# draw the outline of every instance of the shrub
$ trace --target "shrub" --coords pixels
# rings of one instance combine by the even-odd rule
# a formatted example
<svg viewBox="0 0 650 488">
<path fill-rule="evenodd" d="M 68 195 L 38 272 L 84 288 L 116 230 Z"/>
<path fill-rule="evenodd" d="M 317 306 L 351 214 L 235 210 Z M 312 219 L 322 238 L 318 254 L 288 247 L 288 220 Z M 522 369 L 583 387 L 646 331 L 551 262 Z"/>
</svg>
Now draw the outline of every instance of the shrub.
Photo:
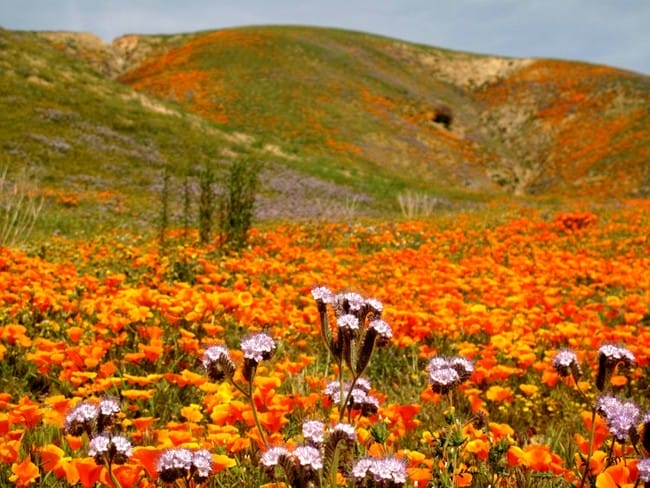
<svg viewBox="0 0 650 488">
<path fill-rule="evenodd" d="M 236 250 L 242 248 L 246 243 L 249 231 L 252 225 L 255 201 L 260 181 L 260 174 L 263 166 L 260 161 L 247 158 L 234 160 L 231 164 L 225 181 L 220 203 L 220 228 L 222 244 Z"/>
</svg>

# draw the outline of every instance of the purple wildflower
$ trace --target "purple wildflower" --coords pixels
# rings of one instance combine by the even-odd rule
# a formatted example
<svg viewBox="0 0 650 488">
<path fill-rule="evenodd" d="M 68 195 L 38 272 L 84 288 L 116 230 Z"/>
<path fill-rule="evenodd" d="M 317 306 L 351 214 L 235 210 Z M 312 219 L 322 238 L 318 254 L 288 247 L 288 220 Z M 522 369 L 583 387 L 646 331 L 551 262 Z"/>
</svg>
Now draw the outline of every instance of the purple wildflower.
<svg viewBox="0 0 650 488">
<path fill-rule="evenodd" d="M 320 450 L 312 446 L 300 446 L 295 449 L 293 453 L 299 464 L 302 466 L 310 469 L 316 471 L 323 467 L 323 462 Z"/>
<path fill-rule="evenodd" d="M 645 483 L 650 483 L 650 458 L 645 458 L 640 460 L 639 460 L 637 464 L 637 468 L 639 473 L 639 479 Z"/>
<path fill-rule="evenodd" d="M 93 432 L 98 414 L 98 408 L 96 404 L 88 402 L 79 402 L 67 415 L 64 424 L 64 428 L 67 433 L 76 436 L 78 436 L 85 432 L 89 435 Z"/>
<path fill-rule="evenodd" d="M 205 352 L 202 359 L 202 363 L 212 381 L 220 381 L 226 378 L 232 378 L 235 371 L 235 365 L 230 356 L 229 350 L 225 347 L 220 345 L 210 346 Z"/>
<path fill-rule="evenodd" d="M 361 414 L 365 416 L 370 416 L 376 414 L 379 408 L 379 400 L 362 389 L 358 388 L 354 388 L 351 393 L 351 399 L 350 408 L 361 411 Z"/>
<path fill-rule="evenodd" d="M 262 465 L 266 467 L 271 468 L 277 465 L 281 456 L 290 456 L 291 454 L 286 448 L 282 447 L 273 447 L 268 450 L 262 454 L 260 461 Z"/>
<path fill-rule="evenodd" d="M 98 410 L 101 415 L 108 416 L 112 416 L 118 414 L 121 410 L 121 408 L 118 401 L 112 398 L 105 398 L 100 401 L 98 406 Z"/>
<path fill-rule="evenodd" d="M 450 358 L 442 356 L 436 356 L 430 360 L 428 367 L 429 382 L 434 392 L 443 394 L 448 392 L 457 386 L 469 379 L 474 370 L 473 363 L 465 358 L 459 357 L 454 357 Z"/>
<path fill-rule="evenodd" d="M 615 361 L 616 363 L 621 362 L 627 365 L 632 365 L 635 361 L 635 357 L 632 352 L 625 348 L 611 344 L 604 344 L 599 349 L 599 354 L 611 361 Z"/>
<path fill-rule="evenodd" d="M 302 427 L 302 434 L 306 441 L 314 445 L 320 445 L 324 440 L 324 431 L 325 427 L 322 421 L 312 420 L 314 421 L 307 421 L 303 422 Z"/>
<path fill-rule="evenodd" d="M 598 361 L 598 372 L 596 378 L 596 387 L 600 392 L 604 392 L 618 364 L 620 364 L 624 367 L 629 367 L 634 363 L 635 359 L 634 355 L 628 350 L 622 347 L 610 344 L 605 344 L 599 348 Z"/>
<path fill-rule="evenodd" d="M 406 470 L 406 464 L 402 461 L 392 456 L 384 458 L 364 458 L 358 461 L 351 472 L 352 477 L 359 482 L 366 480 L 373 482 L 373 486 L 381 486 L 402 487 L 406 482 L 407 473 Z"/>
<path fill-rule="evenodd" d="M 244 353 L 244 357 L 258 363 L 263 360 L 270 359 L 272 356 L 276 346 L 274 341 L 267 333 L 258 333 L 243 340 L 241 344 L 241 348 Z"/>
<path fill-rule="evenodd" d="M 371 388 L 370 382 L 365 378 L 358 378 L 355 384 L 355 388 L 357 388 L 366 391 L 364 392 L 369 392 Z M 349 388 L 349 386 L 346 382 L 346 388 Z"/>
<path fill-rule="evenodd" d="M 97 432 L 103 432 L 112 426 L 121 410 L 121 408 L 118 401 L 112 398 L 103 398 L 100 402 L 97 409 L 98 412 L 97 417 Z"/>
<path fill-rule="evenodd" d="M 608 428 L 611 434 L 620 442 L 624 442 L 636 426 L 639 416 L 639 409 L 632 401 L 622 401 L 614 397 L 608 395 L 598 399 L 596 406 L 597 411 L 604 417 Z"/>
<path fill-rule="evenodd" d="M 469 360 L 465 358 L 461 357 L 454 357 L 449 360 L 449 363 L 453 369 L 455 369 L 459 376 L 461 383 L 467 381 L 471 376 L 474 370 L 473 363 Z"/>
<path fill-rule="evenodd" d="M 330 381 L 326 386 L 323 391 L 324 395 L 326 395 L 331 401 L 336 402 L 340 402 L 340 394 L 341 392 L 340 387 L 340 383 L 337 381 Z"/>
<path fill-rule="evenodd" d="M 346 329 L 352 331 L 357 331 L 359 328 L 359 320 L 355 315 L 351 314 L 343 314 L 337 318 L 337 326 L 341 329 Z"/>
<path fill-rule="evenodd" d="M 88 456 L 95 458 L 96 464 L 124 464 L 132 454 L 132 446 L 130 441 L 125 437 L 118 435 L 113 436 L 106 434 L 102 434 L 93 437 L 89 443 Z"/>
<path fill-rule="evenodd" d="M 563 377 L 567 377 L 571 375 L 573 371 L 580 371 L 578 360 L 576 354 L 572 350 L 564 349 L 559 351 L 553 359 L 552 365 L 559 375 Z"/>
<path fill-rule="evenodd" d="M 366 308 L 370 311 L 373 316 L 379 317 L 381 314 L 383 310 L 383 305 L 380 301 L 373 298 L 369 298 L 365 300 L 365 304 Z"/>
<path fill-rule="evenodd" d="M 202 449 L 194 452 L 192 456 L 192 465 L 191 470 L 193 473 L 193 479 L 200 483 L 206 480 L 212 472 L 213 464 L 212 454 L 207 449 Z"/>
<path fill-rule="evenodd" d="M 358 313 L 362 310 L 365 305 L 365 299 L 359 294 L 352 292 L 348 292 L 335 295 L 334 306 L 337 317 L 339 315 L 351 313 L 353 314 Z"/>
<path fill-rule="evenodd" d="M 339 432 L 345 435 L 349 440 L 354 441 L 356 440 L 356 434 L 353 426 L 349 424 L 343 423 L 338 423 L 331 429 L 331 433 L 337 433 Z"/>
<path fill-rule="evenodd" d="M 326 304 L 330 303 L 334 303 L 334 295 L 329 288 L 323 286 L 319 286 L 313 288 L 311 292 L 314 299 L 318 302 Z"/>
<path fill-rule="evenodd" d="M 447 368 L 434 369 L 430 369 L 429 374 L 429 382 L 434 392 L 443 394 L 448 392 L 460 383 L 460 377 L 455 369 L 451 367 L 445 367 Z"/>
<path fill-rule="evenodd" d="M 378 337 L 378 345 L 382 346 L 388 343 L 388 342 L 393 336 L 392 330 L 389 324 L 384 321 L 380 319 L 370 321 L 369 327 L 373 329 L 377 333 Z"/>
<path fill-rule="evenodd" d="M 177 448 L 164 451 L 158 460 L 157 465 L 157 472 L 162 481 L 168 483 L 172 483 L 179 479 L 186 479 L 192 468 L 193 458 L 193 454 L 191 450 L 183 448 Z"/>
</svg>

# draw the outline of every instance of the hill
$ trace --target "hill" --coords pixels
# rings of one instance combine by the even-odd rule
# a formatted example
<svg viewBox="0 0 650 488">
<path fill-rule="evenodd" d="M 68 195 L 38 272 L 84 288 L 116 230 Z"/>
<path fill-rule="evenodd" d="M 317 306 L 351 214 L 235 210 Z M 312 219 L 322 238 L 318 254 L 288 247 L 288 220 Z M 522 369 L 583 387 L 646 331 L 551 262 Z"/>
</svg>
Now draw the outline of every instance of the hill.
<svg viewBox="0 0 650 488">
<path fill-rule="evenodd" d="M 0 147 L 9 167 L 30 164 L 49 191 L 76 194 L 75 214 L 84 211 L 110 225 L 131 219 L 153 222 L 164 167 L 175 177 L 175 188 L 206 164 L 222 165 L 234 157 L 256 157 L 268 162 L 260 216 L 291 217 L 334 216 L 352 212 L 376 214 L 397 211 L 396 196 L 414 190 L 438 201 L 484 200 L 500 195 L 599 198 L 645 197 L 650 195 L 650 144 L 646 129 L 650 124 L 650 77 L 603 66 L 543 59 L 512 59 L 450 51 L 357 32 L 317 27 L 252 27 L 166 36 L 124 36 L 107 45 L 89 34 L 0 32 L 0 82 L 6 89 L 0 99 L 0 108 L 6 115 L 1 122 Z"/>
</svg>

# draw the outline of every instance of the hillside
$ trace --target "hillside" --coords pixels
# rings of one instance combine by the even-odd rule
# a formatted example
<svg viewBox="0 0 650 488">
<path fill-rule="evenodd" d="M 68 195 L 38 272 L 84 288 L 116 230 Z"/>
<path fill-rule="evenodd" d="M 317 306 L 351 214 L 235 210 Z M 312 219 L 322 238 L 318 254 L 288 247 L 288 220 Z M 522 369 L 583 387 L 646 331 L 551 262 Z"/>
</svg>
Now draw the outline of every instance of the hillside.
<svg viewBox="0 0 650 488">
<path fill-rule="evenodd" d="M 0 122 L 1 161 L 11 168 L 30 165 L 53 204 L 50 227 L 64 232 L 75 232 L 75 218 L 62 221 L 61 212 L 109 226 L 127 222 L 154 223 L 163 169 L 167 168 L 177 189 L 187 175 L 192 180 L 205 164 L 221 165 L 236 157 L 256 157 L 268 163 L 259 217 L 314 217 L 395 212 L 397 196 L 410 189 L 444 201 L 484 200 L 500 195 L 617 198 L 650 196 L 650 76 L 576 62 L 502 58 L 450 51 L 357 32 L 305 27 L 250 27 L 170 36 L 126 36 L 106 45 L 90 34 L 0 32 L 0 109 L 5 115 Z"/>
</svg>

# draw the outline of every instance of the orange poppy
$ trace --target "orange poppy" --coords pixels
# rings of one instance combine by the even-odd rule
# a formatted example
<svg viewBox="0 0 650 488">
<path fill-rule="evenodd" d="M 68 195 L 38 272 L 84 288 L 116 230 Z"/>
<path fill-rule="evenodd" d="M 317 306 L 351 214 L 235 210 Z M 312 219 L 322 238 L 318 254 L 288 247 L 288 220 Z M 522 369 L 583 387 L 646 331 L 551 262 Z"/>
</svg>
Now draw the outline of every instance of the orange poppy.
<svg viewBox="0 0 650 488">
<path fill-rule="evenodd" d="M 427 486 L 432 478 L 432 472 L 431 468 L 413 467 L 408 467 L 407 470 L 408 479 L 412 481 L 416 486 Z"/>
<path fill-rule="evenodd" d="M 511 388 L 507 387 L 503 387 L 499 385 L 492 385 L 487 391 L 485 395 L 487 399 L 497 403 L 512 402 L 514 398 L 514 396 Z"/>
<path fill-rule="evenodd" d="M 135 446 L 132 452 L 131 461 L 141 466 L 149 477 L 150 478 L 155 480 L 158 476 L 157 467 L 157 463 L 160 456 L 164 449 L 150 446 Z"/>
<path fill-rule="evenodd" d="M 67 480 L 69 484 L 75 484 L 78 482 L 85 488 L 92 488 L 100 479 L 102 471 L 105 469 L 103 465 L 98 465 L 93 458 L 87 457 L 85 458 L 74 458 L 69 462 L 75 470 L 70 470 Z"/>
<path fill-rule="evenodd" d="M 11 471 L 13 474 L 8 478 L 16 487 L 20 488 L 29 486 L 41 476 L 38 468 L 31 460 L 28 455 L 22 462 L 12 464 Z"/>
<path fill-rule="evenodd" d="M 225 469 L 233 467 L 237 464 L 236 460 L 225 455 L 221 454 L 212 454 L 213 464 L 213 472 L 217 473 Z"/>
<path fill-rule="evenodd" d="M 66 457 L 64 450 L 55 445 L 49 444 L 38 449 L 41 457 L 43 468 L 45 472 L 53 472 L 58 479 L 66 476 L 67 472 L 64 466 L 68 466 L 71 459 L 71 457 Z"/>
<path fill-rule="evenodd" d="M 100 473 L 99 481 L 105 486 L 112 488 L 134 487 L 138 481 L 142 476 L 142 468 L 139 466 L 135 466 L 132 464 L 126 464 L 112 467 L 113 476 L 117 482 L 115 484 L 107 469 L 103 469 Z"/>
<path fill-rule="evenodd" d="M 196 404 L 191 404 L 181 408 L 180 411 L 181 416 L 190 422 L 194 422 L 196 423 L 200 422 L 203 418 L 203 414 L 202 410 L 200 406 Z"/>
<path fill-rule="evenodd" d="M 608 467 L 605 471 L 597 475 L 596 482 L 596 488 L 618 488 L 634 481 L 630 476 L 630 471 L 629 467 L 622 463 L 617 463 L 616 465 Z"/>
</svg>

